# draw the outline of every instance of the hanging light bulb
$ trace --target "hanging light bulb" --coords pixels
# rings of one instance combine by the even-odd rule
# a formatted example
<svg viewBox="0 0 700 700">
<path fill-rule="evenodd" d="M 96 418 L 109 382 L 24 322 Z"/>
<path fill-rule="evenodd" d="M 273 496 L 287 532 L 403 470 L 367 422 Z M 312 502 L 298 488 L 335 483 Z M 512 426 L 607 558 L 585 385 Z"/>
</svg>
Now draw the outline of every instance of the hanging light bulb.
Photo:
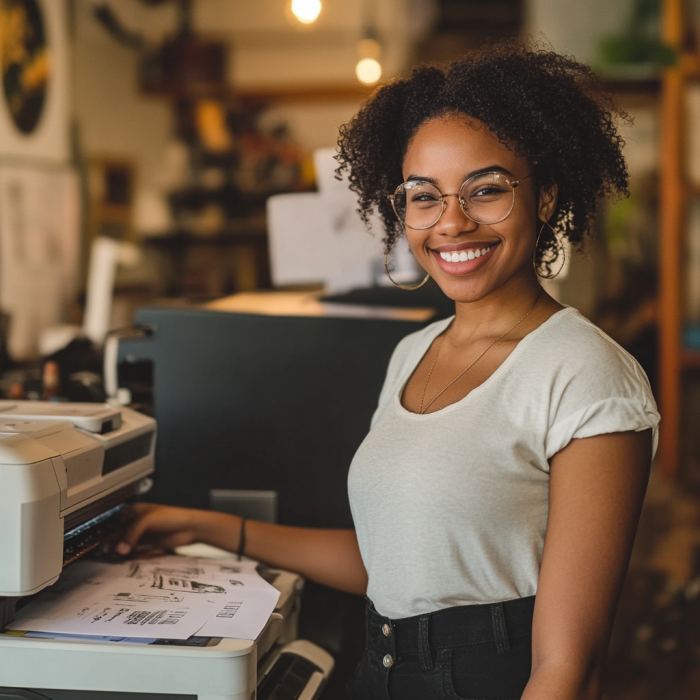
<svg viewBox="0 0 700 700">
<path fill-rule="evenodd" d="M 382 73 L 382 68 L 379 60 L 381 56 L 381 45 L 375 32 L 372 27 L 368 27 L 357 46 L 359 59 L 355 70 L 358 80 L 365 85 L 373 85 L 380 80 Z"/>
<path fill-rule="evenodd" d="M 357 63 L 355 71 L 357 77 L 360 82 L 366 85 L 372 85 L 378 82 L 382 74 L 382 68 L 377 59 L 368 57 L 362 59 Z"/>
<path fill-rule="evenodd" d="M 322 9 L 322 4 L 321 0 L 291 0 L 291 12 L 298 21 L 303 24 L 313 24 L 318 18 Z"/>
</svg>

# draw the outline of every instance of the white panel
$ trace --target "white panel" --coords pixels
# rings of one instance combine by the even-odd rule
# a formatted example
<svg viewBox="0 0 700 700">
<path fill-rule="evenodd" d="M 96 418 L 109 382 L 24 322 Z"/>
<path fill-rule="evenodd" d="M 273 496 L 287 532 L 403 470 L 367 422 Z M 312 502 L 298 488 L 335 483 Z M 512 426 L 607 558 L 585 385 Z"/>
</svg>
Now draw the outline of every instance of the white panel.
<svg viewBox="0 0 700 700">
<path fill-rule="evenodd" d="M 0 491 L 0 558 L 0 596 L 17 596 L 30 594 L 53 581 L 61 572 L 62 562 L 63 522 L 59 517 L 59 506 L 60 492 L 50 457 L 38 463 L 16 465 L 0 464 L 0 483 L 4 487 Z"/>
<path fill-rule="evenodd" d="M 11 316 L 9 350 L 14 359 L 26 359 L 37 355 L 39 334 L 46 328 L 62 322 L 66 306 L 73 298 L 76 291 L 79 258 L 80 204 L 79 184 L 75 172 L 67 168 L 34 168 L 7 166 L 0 166 L 0 308 Z"/>
<path fill-rule="evenodd" d="M 320 195 L 315 193 L 273 195 L 267 200 L 268 232 L 272 281 L 277 286 L 304 283 L 321 283 L 325 278 L 324 253 L 318 249 L 318 223 L 322 215 L 322 204 Z"/>
<path fill-rule="evenodd" d="M 349 189 L 347 180 L 337 180 L 334 173 L 338 163 L 334 160 L 335 149 L 320 149 L 314 152 L 314 163 L 320 193 L 287 194 L 270 197 L 268 201 L 268 230 L 273 283 L 278 286 L 288 284 L 323 282 L 328 293 L 342 293 L 350 290 L 388 282 L 383 272 L 383 227 L 376 217 L 369 232 L 357 212 L 357 196 Z M 392 275 L 397 282 L 408 283 L 418 278 L 417 265 L 402 237 L 392 256 Z"/>
</svg>

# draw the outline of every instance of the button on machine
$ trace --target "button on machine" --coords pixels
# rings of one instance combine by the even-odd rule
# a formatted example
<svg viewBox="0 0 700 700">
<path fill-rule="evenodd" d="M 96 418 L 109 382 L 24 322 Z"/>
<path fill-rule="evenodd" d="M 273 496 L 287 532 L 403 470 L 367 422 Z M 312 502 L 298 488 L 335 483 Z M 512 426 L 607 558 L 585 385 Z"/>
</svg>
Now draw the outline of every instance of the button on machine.
<svg viewBox="0 0 700 700">
<path fill-rule="evenodd" d="M 391 667 L 393 665 L 394 661 L 394 660 L 391 655 L 388 654 L 383 657 L 383 665 L 387 668 Z"/>
</svg>

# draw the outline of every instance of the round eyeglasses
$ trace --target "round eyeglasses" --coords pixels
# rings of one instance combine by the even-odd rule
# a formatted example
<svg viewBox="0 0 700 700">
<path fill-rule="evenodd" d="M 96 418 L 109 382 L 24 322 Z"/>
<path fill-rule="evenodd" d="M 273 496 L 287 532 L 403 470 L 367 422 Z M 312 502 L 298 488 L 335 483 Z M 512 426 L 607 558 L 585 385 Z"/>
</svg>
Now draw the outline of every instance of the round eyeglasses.
<svg viewBox="0 0 700 700">
<path fill-rule="evenodd" d="M 500 172 L 494 171 L 472 176 L 463 183 L 458 193 L 442 194 L 438 187 L 429 181 L 417 179 L 402 183 L 389 198 L 397 217 L 406 227 L 416 230 L 422 230 L 430 228 L 438 222 L 447 207 L 446 197 L 457 197 L 462 212 L 475 223 L 487 225 L 501 222 L 512 212 L 515 199 L 515 189 L 528 175 L 516 181 L 510 180 Z"/>
</svg>

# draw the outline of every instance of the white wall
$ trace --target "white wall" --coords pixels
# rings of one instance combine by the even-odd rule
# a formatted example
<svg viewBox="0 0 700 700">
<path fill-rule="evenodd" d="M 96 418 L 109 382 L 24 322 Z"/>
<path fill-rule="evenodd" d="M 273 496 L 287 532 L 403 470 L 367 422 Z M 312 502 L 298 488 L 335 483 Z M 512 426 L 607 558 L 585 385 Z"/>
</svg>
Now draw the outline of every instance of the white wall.
<svg viewBox="0 0 700 700">
<path fill-rule="evenodd" d="M 316 23 L 306 28 L 289 18 L 285 8 L 288 0 L 197 0 L 195 7 L 195 25 L 197 30 L 230 41 L 232 46 L 229 76 L 233 85 L 241 88 L 292 85 L 297 86 L 319 84 L 356 84 L 354 69 L 358 60 L 357 45 L 368 23 L 373 24 L 383 45 L 382 63 L 385 77 L 392 77 L 403 71 L 410 56 L 413 42 L 430 30 L 436 0 L 324 0 L 323 9 Z"/>
<path fill-rule="evenodd" d="M 148 187 L 157 180 L 162 165 L 163 149 L 172 132 L 171 108 L 168 101 L 142 96 L 137 83 L 137 52 L 119 44 L 94 20 L 84 4 L 76 3 L 73 49 L 73 112 L 79 131 L 80 145 L 87 156 L 116 156 L 133 160 L 137 167 L 139 184 Z"/>
<path fill-rule="evenodd" d="M 354 1 L 326 0 L 318 22 L 306 30 L 285 15 L 286 0 L 195 0 L 194 22 L 197 33 L 229 43 L 229 80 L 233 88 L 258 89 L 357 85 L 354 70 L 358 59 L 357 45 L 370 16 L 375 24 L 384 47 L 382 61 L 385 79 L 401 72 L 407 65 L 414 41 L 429 29 L 435 0 L 374 0 Z M 133 159 L 137 166 L 140 188 L 157 189 L 164 161 L 163 152 L 172 130 L 171 106 L 167 100 L 142 96 L 137 85 L 137 52 L 119 44 L 93 19 L 87 2 L 76 0 L 73 45 L 74 114 L 79 130 L 81 145 L 87 156 L 114 155 Z M 308 150 L 336 144 L 338 126 L 348 120 L 359 107 L 359 100 L 281 106 L 275 110 L 275 118 L 288 120 L 293 135 Z M 144 34 L 156 43 L 176 30 L 176 15 L 171 4 L 152 9 L 135 0 L 109 0 L 113 10 L 127 27 Z"/>
<path fill-rule="evenodd" d="M 622 29 L 627 22 L 632 4 L 632 0 L 525 0 L 525 32 L 534 36 L 542 34 L 553 46 L 556 51 L 570 54 L 582 62 L 591 63 L 595 61 L 597 47 L 601 39 Z"/>
</svg>

